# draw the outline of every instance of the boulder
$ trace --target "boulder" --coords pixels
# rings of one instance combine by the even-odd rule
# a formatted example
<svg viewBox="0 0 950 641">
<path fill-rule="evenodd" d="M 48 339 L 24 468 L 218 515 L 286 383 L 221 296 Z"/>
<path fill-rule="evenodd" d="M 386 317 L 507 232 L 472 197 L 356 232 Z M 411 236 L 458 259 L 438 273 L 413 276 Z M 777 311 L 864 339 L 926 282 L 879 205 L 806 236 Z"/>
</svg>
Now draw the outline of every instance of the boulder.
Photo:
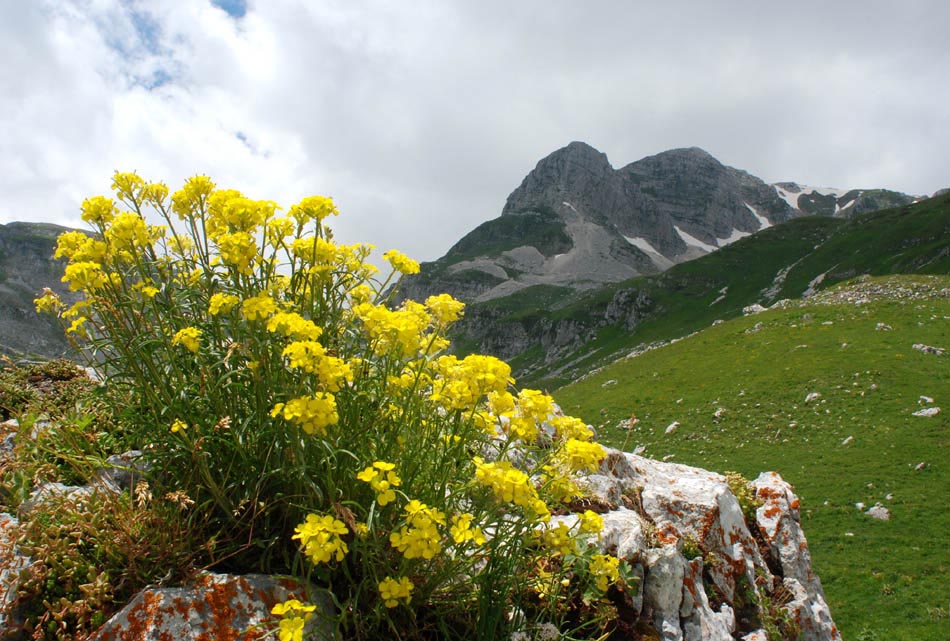
<svg viewBox="0 0 950 641">
<path fill-rule="evenodd" d="M 333 612 L 332 602 L 326 594 L 309 594 L 303 585 L 293 580 L 261 575 L 238 576 L 219 574 L 205 574 L 198 577 L 193 585 L 182 587 L 145 589 L 90 637 L 88 641 L 148 641 L 170 639 L 178 641 L 248 641 L 265 637 L 261 624 L 276 624 L 276 618 L 269 613 L 275 604 L 293 598 L 318 604 L 318 610 L 308 624 L 309 640 L 333 639 L 332 627 L 319 614 Z"/>
</svg>

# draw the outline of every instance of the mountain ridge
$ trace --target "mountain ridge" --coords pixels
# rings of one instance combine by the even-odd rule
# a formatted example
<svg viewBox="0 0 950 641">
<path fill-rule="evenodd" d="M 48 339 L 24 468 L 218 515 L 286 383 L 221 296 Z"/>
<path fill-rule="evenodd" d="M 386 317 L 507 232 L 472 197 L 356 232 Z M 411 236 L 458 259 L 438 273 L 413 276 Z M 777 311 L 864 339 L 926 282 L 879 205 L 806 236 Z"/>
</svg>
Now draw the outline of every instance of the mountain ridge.
<svg viewBox="0 0 950 641">
<path fill-rule="evenodd" d="M 418 300 L 445 291 L 465 301 L 482 302 L 511 294 L 527 287 L 545 285 L 585 290 L 643 275 L 659 274 L 672 266 L 708 254 L 746 236 L 803 215 L 847 216 L 913 202 L 914 197 L 885 190 L 817 190 L 789 182 L 770 185 L 746 171 L 726 166 L 700 147 L 670 149 L 614 169 L 605 153 L 576 140 L 542 158 L 509 195 L 499 217 L 485 222 L 461 239 L 440 259 L 423 265 L 421 274 L 404 280 L 400 297 Z"/>
</svg>

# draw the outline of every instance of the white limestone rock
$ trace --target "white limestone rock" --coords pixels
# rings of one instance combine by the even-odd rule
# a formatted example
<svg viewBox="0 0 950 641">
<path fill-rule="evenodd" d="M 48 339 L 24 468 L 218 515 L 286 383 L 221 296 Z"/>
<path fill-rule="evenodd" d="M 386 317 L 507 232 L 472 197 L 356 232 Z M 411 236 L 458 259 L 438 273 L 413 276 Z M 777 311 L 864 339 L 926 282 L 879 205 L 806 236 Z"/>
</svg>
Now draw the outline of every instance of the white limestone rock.
<svg viewBox="0 0 950 641">
<path fill-rule="evenodd" d="M 800 525 L 800 504 L 790 485 L 774 472 L 764 472 L 752 483 L 757 497 L 763 503 L 757 510 L 757 525 L 771 548 L 772 556 L 779 561 L 782 572 L 783 584 L 793 595 L 793 600 L 785 606 L 801 631 L 801 641 L 840 641 L 841 636 L 833 621 L 818 577 L 812 570 L 810 555 L 806 539 Z"/>
</svg>

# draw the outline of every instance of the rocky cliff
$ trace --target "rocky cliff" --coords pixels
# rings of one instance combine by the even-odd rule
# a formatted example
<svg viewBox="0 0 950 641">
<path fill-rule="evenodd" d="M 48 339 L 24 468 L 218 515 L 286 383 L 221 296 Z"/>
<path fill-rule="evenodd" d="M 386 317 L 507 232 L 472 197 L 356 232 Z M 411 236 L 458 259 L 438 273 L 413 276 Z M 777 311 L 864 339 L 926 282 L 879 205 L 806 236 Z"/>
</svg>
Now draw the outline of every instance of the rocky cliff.
<svg viewBox="0 0 950 641">
<path fill-rule="evenodd" d="M 70 348 L 61 328 L 52 317 L 37 314 L 33 301 L 45 287 L 58 293 L 64 301 L 70 304 L 79 298 L 61 282 L 65 262 L 52 259 L 57 237 L 69 228 L 48 224 L 14 222 L 0 226 L 0 351 L 18 357 L 42 357 L 53 358 L 71 354 Z"/>
<path fill-rule="evenodd" d="M 464 237 L 439 260 L 423 265 L 422 273 L 404 281 L 402 297 L 418 299 L 444 290 L 465 301 L 484 301 L 503 297 L 528 287 L 544 285 L 583 290 L 639 276 L 662 272 L 674 265 L 707 254 L 755 232 L 802 215 L 844 216 L 911 203 L 912 197 L 883 190 L 849 190 L 819 189 L 788 183 L 770 185 L 744 171 L 726 166 L 700 148 L 674 149 L 613 169 L 605 154 L 584 143 L 574 142 L 542 159 L 509 196 L 500 217 L 483 224 Z"/>
</svg>

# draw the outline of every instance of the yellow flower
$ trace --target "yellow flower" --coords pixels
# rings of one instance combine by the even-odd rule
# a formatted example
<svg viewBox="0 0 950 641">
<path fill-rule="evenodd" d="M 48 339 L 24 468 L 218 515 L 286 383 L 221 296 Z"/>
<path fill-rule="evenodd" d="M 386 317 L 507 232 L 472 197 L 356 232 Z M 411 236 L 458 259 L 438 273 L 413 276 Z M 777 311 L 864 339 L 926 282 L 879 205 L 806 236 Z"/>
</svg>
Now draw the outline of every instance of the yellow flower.
<svg viewBox="0 0 950 641">
<path fill-rule="evenodd" d="M 299 617 L 290 617 L 282 619 L 279 623 L 279 630 L 278 635 L 279 641 L 303 641 L 303 632 L 306 622 L 305 618 Z"/>
<path fill-rule="evenodd" d="M 313 397 L 301 397 L 290 400 L 286 403 L 278 403 L 271 411 L 271 417 L 283 416 L 285 420 L 298 424 L 309 435 L 326 436 L 326 427 L 337 423 L 339 419 L 334 395 L 327 393 L 318 393 Z"/>
<path fill-rule="evenodd" d="M 567 465 L 574 471 L 581 471 L 586 470 L 592 472 L 596 472 L 606 452 L 601 444 L 594 442 L 587 442 L 572 438 L 565 443 L 564 453 Z"/>
<path fill-rule="evenodd" d="M 417 274 L 420 270 L 420 266 L 418 262 L 409 258 L 397 250 L 393 249 L 383 254 L 383 258 L 392 264 L 393 269 L 407 275 L 412 274 Z"/>
<path fill-rule="evenodd" d="M 157 183 L 152 183 L 145 186 L 142 191 L 142 196 L 144 200 L 149 202 L 158 207 L 162 207 L 164 202 L 168 195 L 169 189 L 164 183 L 159 182 Z"/>
<path fill-rule="evenodd" d="M 619 573 L 619 558 L 607 555 L 600 554 L 591 557 L 590 572 L 595 578 L 595 582 L 598 589 L 602 592 L 606 592 L 610 584 L 616 583 L 620 580 Z"/>
<path fill-rule="evenodd" d="M 62 233 L 57 239 L 57 246 L 53 258 L 66 258 L 73 262 L 85 262 L 102 263 L 108 252 L 108 248 L 105 243 L 79 231 Z"/>
<path fill-rule="evenodd" d="M 172 344 L 176 345 L 180 344 L 193 353 L 197 353 L 199 348 L 199 340 L 202 333 L 200 329 L 193 327 L 187 327 L 177 332 L 172 340 Z"/>
<path fill-rule="evenodd" d="M 197 175 L 188 179 L 183 187 L 172 195 L 172 210 L 183 220 L 202 210 L 208 197 L 213 190 L 215 186 L 208 176 Z"/>
<path fill-rule="evenodd" d="M 240 298 L 236 295 L 221 293 L 217 293 L 211 296 L 209 303 L 209 313 L 212 317 L 222 313 L 227 313 L 232 309 L 240 302 Z"/>
<path fill-rule="evenodd" d="M 144 281 L 139 281 L 132 286 L 132 291 L 137 291 L 145 298 L 152 298 L 158 294 L 160 290 L 155 286 Z"/>
<path fill-rule="evenodd" d="M 377 501 L 380 506 L 384 506 L 394 501 L 396 497 L 395 492 L 392 488 L 397 487 L 401 484 L 401 480 L 394 472 L 394 464 L 381 461 L 376 461 L 357 475 L 358 479 L 370 484 L 371 487 L 377 495 Z"/>
<path fill-rule="evenodd" d="M 472 541 L 477 545 L 483 545 L 487 540 L 484 534 L 480 528 L 470 526 L 474 515 L 467 513 L 463 513 L 452 518 L 452 525 L 449 530 L 452 537 L 456 544 L 461 544 L 468 541 Z"/>
<path fill-rule="evenodd" d="M 108 243 L 121 249 L 131 250 L 135 251 L 139 248 L 149 246 L 151 241 L 147 225 L 142 217 L 132 212 L 121 212 L 115 216 L 111 224 L 105 231 L 105 238 Z"/>
<path fill-rule="evenodd" d="M 55 313 L 64 308 L 65 305 L 56 293 L 48 288 L 44 288 L 43 292 L 43 296 L 37 298 L 33 300 L 37 313 Z"/>
<path fill-rule="evenodd" d="M 294 221 L 289 218 L 275 218 L 267 222 L 265 233 L 265 237 L 269 245 L 275 248 L 279 246 L 285 238 L 293 234 L 296 226 Z"/>
<path fill-rule="evenodd" d="M 275 604 L 271 611 L 271 615 L 283 617 L 279 624 L 279 641 L 302 641 L 306 622 L 312 617 L 316 607 L 315 605 L 306 605 L 295 599 L 291 599 L 282 603 Z"/>
<path fill-rule="evenodd" d="M 289 613 L 293 614 L 310 613 L 314 612 L 317 606 L 310 604 L 304 604 L 296 599 L 291 599 L 281 603 L 274 604 L 270 614 L 277 616 L 283 616 Z"/>
<path fill-rule="evenodd" d="M 311 237 L 296 238 L 291 244 L 291 252 L 305 264 L 321 266 L 327 266 L 334 263 L 338 254 L 338 246 L 320 237 Z"/>
<path fill-rule="evenodd" d="M 320 196 L 311 196 L 305 198 L 299 203 L 290 208 L 289 215 L 293 217 L 302 225 L 311 220 L 321 221 L 330 215 L 337 215 L 338 211 L 331 198 Z"/>
<path fill-rule="evenodd" d="M 559 522 L 556 527 L 546 530 L 543 535 L 543 542 L 556 553 L 562 555 L 573 554 L 576 550 L 576 542 L 568 527 L 564 522 Z"/>
<path fill-rule="evenodd" d="M 603 528 L 603 518 L 598 514 L 590 510 L 587 510 L 578 516 L 579 520 L 580 530 L 583 533 L 596 534 L 599 536 Z"/>
<path fill-rule="evenodd" d="M 136 174 L 131 172 L 124 172 L 114 171 L 112 188 L 118 197 L 127 201 L 138 202 L 139 195 L 146 186 L 146 182 Z"/>
<path fill-rule="evenodd" d="M 354 314 L 361 320 L 368 335 L 374 342 L 374 350 L 377 355 L 387 354 L 397 348 L 404 358 L 419 352 L 423 339 L 423 334 L 430 322 L 431 318 L 422 305 L 407 300 L 402 309 L 393 311 L 382 305 L 373 305 L 369 303 L 358 304 L 353 309 Z"/>
<path fill-rule="evenodd" d="M 339 391 L 343 383 L 352 381 L 353 375 L 351 368 L 346 362 L 337 357 L 327 355 L 325 348 L 316 341 L 296 341 L 291 343 L 283 350 L 282 355 L 289 359 L 289 368 L 294 369 L 301 369 L 306 372 L 317 375 L 322 385 L 329 391 L 334 392 Z"/>
<path fill-rule="evenodd" d="M 565 441 L 571 438 L 586 441 L 590 441 L 593 437 L 593 431 L 585 422 L 578 418 L 564 415 L 549 417 L 548 422 L 555 430 L 557 437 L 561 440 Z"/>
<path fill-rule="evenodd" d="M 115 280 L 102 269 L 101 265 L 95 262 L 74 262 L 66 266 L 62 281 L 68 284 L 70 291 L 77 291 L 82 290 L 91 291 L 96 291 L 104 288 Z"/>
<path fill-rule="evenodd" d="M 389 608 L 397 607 L 399 599 L 405 599 L 405 603 L 408 604 L 411 598 L 411 593 L 414 587 L 413 583 L 407 577 L 402 577 L 398 581 L 387 576 L 378 586 L 382 598 L 386 607 Z"/>
<path fill-rule="evenodd" d="M 279 333 L 285 336 L 297 339 L 307 339 L 315 341 L 322 335 L 322 329 L 311 321 L 294 312 L 278 312 L 269 319 L 267 325 L 267 330 L 271 332 Z"/>
<path fill-rule="evenodd" d="M 101 196 L 94 196 L 83 201 L 81 208 L 81 216 L 84 221 L 101 227 L 110 223 L 113 219 L 118 210 L 112 199 Z"/>
<path fill-rule="evenodd" d="M 81 316 L 73 320 L 69 328 L 65 329 L 67 334 L 74 333 L 78 334 L 81 336 L 85 337 L 86 333 L 84 325 L 89 320 L 85 317 Z"/>
<path fill-rule="evenodd" d="M 456 322 L 462 315 L 465 304 L 453 298 L 450 294 L 443 294 L 431 296 L 426 299 L 425 305 L 440 326 L 444 326 Z"/>
<path fill-rule="evenodd" d="M 171 425 L 170 430 L 173 433 L 183 432 L 187 429 L 188 425 L 184 422 L 177 418 Z"/>
<path fill-rule="evenodd" d="M 447 409 L 472 409 L 484 396 L 493 392 L 504 392 L 508 384 L 513 382 L 510 366 L 495 357 L 476 354 L 471 354 L 460 361 L 455 355 L 448 355 L 438 358 L 435 363 L 435 370 L 440 374 L 440 378 L 433 382 L 431 399 L 441 404 Z"/>
<path fill-rule="evenodd" d="M 256 296 L 245 299 L 242 304 L 242 309 L 244 317 L 249 320 L 262 320 L 268 317 L 272 314 L 277 311 L 277 304 L 271 297 L 266 294 L 261 294 Z"/>
<path fill-rule="evenodd" d="M 417 500 L 412 500 L 403 508 L 407 515 L 407 524 L 399 530 L 391 533 L 390 538 L 391 545 L 403 554 L 406 559 L 422 558 L 430 559 L 442 550 L 441 537 L 438 531 L 437 525 L 445 525 L 445 515 L 441 511 L 429 507 Z"/>
<path fill-rule="evenodd" d="M 550 518 L 550 513 L 543 500 L 539 498 L 536 490 L 527 474 L 513 467 L 509 461 L 503 461 L 486 463 L 479 457 L 475 457 L 474 461 L 476 469 L 476 481 L 482 485 L 492 490 L 496 500 L 517 505 L 529 510 L 537 520 L 546 521 Z"/>
<path fill-rule="evenodd" d="M 295 533 L 291 538 L 299 540 L 304 552 L 314 564 L 328 563 L 334 559 L 338 562 L 342 561 L 349 550 L 346 544 L 340 537 L 346 535 L 348 531 L 344 523 L 328 515 L 309 514 L 304 522 L 295 528 Z"/>
<path fill-rule="evenodd" d="M 221 257 L 226 264 L 232 266 L 239 274 L 250 275 L 255 260 L 258 256 L 255 240 L 251 233 L 247 232 L 222 233 L 214 239 Z"/>
</svg>

